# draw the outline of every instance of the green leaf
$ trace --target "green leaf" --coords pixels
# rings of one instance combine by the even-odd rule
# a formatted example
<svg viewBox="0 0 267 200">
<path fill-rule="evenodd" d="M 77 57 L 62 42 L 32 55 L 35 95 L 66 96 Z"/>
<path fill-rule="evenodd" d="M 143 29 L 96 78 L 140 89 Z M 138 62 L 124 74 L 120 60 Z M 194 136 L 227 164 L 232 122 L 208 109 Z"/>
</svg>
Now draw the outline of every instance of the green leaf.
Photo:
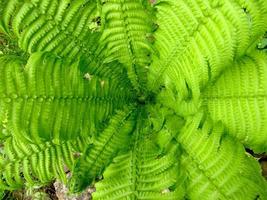
<svg viewBox="0 0 267 200">
<path fill-rule="evenodd" d="M 147 69 L 145 67 L 151 62 L 149 55 L 152 51 L 151 45 L 147 37 L 152 33 L 152 22 L 153 16 L 151 7 L 146 1 L 134 0 L 101 0 L 101 12 L 103 33 L 100 39 L 100 50 L 105 56 L 104 62 L 109 62 L 114 60 L 118 60 L 125 65 L 128 73 L 128 76 L 131 81 L 133 86 L 139 91 L 146 85 L 146 73 Z"/>
<path fill-rule="evenodd" d="M 80 135 L 86 136 L 90 136 L 95 133 L 101 122 L 108 119 L 115 109 L 123 106 L 123 102 L 128 102 L 131 97 L 131 91 L 125 91 L 113 81 L 109 79 L 100 79 L 96 76 L 90 77 L 86 77 L 79 71 L 80 65 L 79 59 L 73 63 L 53 56 L 48 53 L 36 53 L 32 54 L 24 68 L 21 60 L 15 57 L 6 56 L 0 57 L 0 71 L 3 76 L 0 80 L 0 120 L 1 129 L 5 129 L 13 135 L 19 140 L 26 139 L 30 141 L 41 142 L 41 140 L 53 140 L 56 144 L 61 140 L 67 140 L 70 138 L 74 138 Z"/>
<path fill-rule="evenodd" d="M 215 84 L 210 86 L 203 94 L 203 103 L 214 120 L 221 120 L 227 129 L 229 134 L 239 139 L 243 144 L 252 149 L 259 152 L 263 152 L 267 150 L 267 139 L 266 135 L 267 129 L 267 53 L 255 51 L 255 52 L 247 55 L 241 59 L 236 61 L 231 68 L 227 69 L 223 75 L 218 80 Z"/>
<path fill-rule="evenodd" d="M 111 164 L 106 170 L 103 175 L 103 180 L 97 183 L 96 184 L 96 191 L 93 195 L 93 198 L 97 200 L 124 199 L 159 199 L 163 200 L 166 199 L 170 200 L 175 199 L 184 199 L 185 191 L 184 183 L 185 177 L 180 171 L 180 166 L 176 159 L 176 157 L 180 155 L 178 145 L 172 151 L 167 154 L 162 155 L 158 148 L 149 140 L 142 138 L 141 133 L 134 132 L 140 135 L 138 139 L 135 140 L 131 147 L 129 152 L 123 153 L 115 158 L 113 160 Z"/>
<path fill-rule="evenodd" d="M 267 183 L 261 175 L 258 161 L 246 154 L 244 147 L 259 152 L 267 151 L 267 106 L 266 98 L 267 78 L 266 72 L 267 60 L 264 44 L 267 28 L 267 0 L 0 0 L 0 192 L 24 188 L 35 188 L 57 179 L 69 184 L 70 192 L 80 192 L 90 185 L 96 183 L 97 191 L 93 197 L 97 199 L 155 199 L 226 200 L 230 199 L 245 200 L 266 199 Z M 97 182 L 104 173 L 104 179 Z M 32 198 L 46 198 L 39 195 Z"/>
<path fill-rule="evenodd" d="M 186 170 L 187 176 L 187 195 L 190 200 L 200 199 L 204 200 L 217 199 L 240 199 L 244 200 L 261 199 L 267 199 L 267 184 L 261 174 L 261 171 L 256 159 L 246 153 L 242 144 L 229 135 L 223 128 L 222 124 L 213 122 L 200 113 L 188 119 L 185 126 L 177 137 L 178 142 L 181 144 L 183 155 L 181 158 L 182 168 Z"/>
<path fill-rule="evenodd" d="M 74 165 L 73 176 L 69 185 L 72 192 L 80 192 L 88 186 L 94 181 L 96 177 L 101 176 L 105 167 L 109 165 L 112 160 L 121 149 L 126 148 L 132 133 L 135 126 L 135 111 L 132 106 L 128 106 L 122 110 L 118 111 L 111 119 L 107 127 L 102 131 L 98 135 L 93 142 L 93 144 L 88 147 L 86 151 Z"/>
<path fill-rule="evenodd" d="M 260 41 L 258 44 L 258 49 L 265 51 L 266 51 L 267 47 L 267 34 L 264 35 L 266 36 L 262 39 Z"/>
<path fill-rule="evenodd" d="M 10 32 L 9 23 L 12 17 L 13 11 L 14 13 L 15 8 L 18 4 L 18 0 L 2 0 L 0 3 L 0 10 L 1 14 L 0 21 L 0 32 L 7 34 L 7 35 L 11 33 Z"/>
<path fill-rule="evenodd" d="M 149 75 L 149 88 L 157 92 L 161 85 L 165 84 L 166 87 L 170 87 L 184 99 L 193 99 L 195 102 L 199 100 L 201 90 L 211 81 L 215 80 L 227 66 L 228 67 L 235 58 L 244 55 L 250 46 L 256 44 L 258 38 L 262 36 L 267 28 L 267 12 L 267 1 L 263 0 L 254 1 L 236 0 L 231 1 L 227 0 L 223 1 L 191 1 L 159 0 L 156 6 L 157 11 L 157 23 L 159 27 L 155 34 L 156 41 L 155 48 L 160 52 L 160 56 L 153 55 L 153 61 Z"/>
<path fill-rule="evenodd" d="M 26 186 L 31 187 L 41 186 L 46 184 L 56 178 L 66 183 L 68 179 L 64 170 L 70 169 L 73 165 L 75 158 L 75 154 L 83 152 L 90 143 L 89 139 L 79 137 L 73 140 L 61 142 L 56 145 L 51 142 L 47 142 L 39 144 L 31 144 L 20 141 L 10 137 L 4 141 L 4 151 L 0 155 L 0 166 L 1 170 L 0 175 L 0 190 L 11 190 L 20 189 Z"/>
<path fill-rule="evenodd" d="M 20 48 L 30 53 L 38 51 L 49 51 L 61 56 L 75 59 L 76 58 L 82 55 L 90 55 L 94 54 L 97 47 L 96 42 L 99 38 L 100 34 L 90 29 L 90 25 L 93 21 L 96 15 L 96 4 L 94 1 L 74 0 L 73 1 L 69 0 L 60 1 L 52 0 L 42 0 L 26 1 L 10 0 L 4 4 L 3 14 L 0 18 L 0 31 L 1 29 L 10 34 L 12 33 L 17 37 Z"/>
</svg>

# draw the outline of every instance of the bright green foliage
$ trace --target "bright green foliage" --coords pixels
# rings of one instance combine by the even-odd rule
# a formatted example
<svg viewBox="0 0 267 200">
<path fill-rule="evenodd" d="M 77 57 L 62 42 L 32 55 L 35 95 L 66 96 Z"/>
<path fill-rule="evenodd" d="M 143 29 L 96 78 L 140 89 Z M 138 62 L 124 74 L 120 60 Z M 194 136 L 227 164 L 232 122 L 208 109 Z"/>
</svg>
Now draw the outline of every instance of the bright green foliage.
<svg viewBox="0 0 267 200">
<path fill-rule="evenodd" d="M 1 155 L 0 165 L 1 169 L 1 178 L 0 183 L 2 188 L 0 189 L 11 190 L 22 188 L 25 182 L 27 187 L 38 186 L 42 186 L 39 184 L 49 182 L 55 177 L 65 182 L 66 182 L 66 175 L 63 167 L 71 168 L 74 162 L 74 153 L 82 151 L 86 146 L 90 144 L 90 141 L 83 141 L 83 138 L 79 138 L 65 142 L 62 142 L 58 144 L 55 144 L 51 142 L 47 142 L 38 144 L 30 144 L 21 142 L 9 137 L 5 142 L 5 147 L 3 155 Z M 80 143 L 80 146 L 76 146 Z"/>
<path fill-rule="evenodd" d="M 225 132 L 221 123 L 214 123 L 201 114 L 196 114 L 194 117 L 188 118 L 187 122 L 177 137 L 184 153 L 181 158 L 182 168 L 185 169 L 187 174 L 190 179 L 186 182 L 188 199 L 241 199 L 267 199 L 266 186 L 266 181 L 257 175 L 260 171 L 259 167 L 252 156 L 246 155 L 243 146 Z M 260 184 L 263 187 L 259 187 Z"/>
<path fill-rule="evenodd" d="M 256 52 L 244 56 L 242 59 L 238 60 L 229 68 L 225 72 L 218 80 L 215 85 L 209 87 L 203 94 L 203 104 L 207 105 L 209 111 L 213 119 L 221 120 L 232 136 L 236 137 L 240 140 L 247 146 L 259 152 L 266 151 L 267 147 L 267 137 L 265 137 L 267 130 L 267 100 L 266 96 L 267 92 L 267 53 Z"/>
<path fill-rule="evenodd" d="M 130 135 L 135 127 L 135 117 L 133 108 L 126 108 L 120 111 L 112 117 L 109 124 L 105 128 L 96 138 L 94 143 L 87 148 L 84 154 L 74 167 L 74 174 L 73 181 L 70 188 L 73 191 L 83 189 L 94 180 L 95 177 L 100 176 L 103 172 L 104 167 L 110 163 L 112 158 L 116 155 L 119 150 L 125 148 L 129 139 Z M 84 176 L 87 179 L 83 179 Z"/>
<path fill-rule="evenodd" d="M 50 0 L 34 0 L 30 1 L 10 0 L 3 0 L 2 6 L 6 6 L 3 10 L 3 16 L 1 19 L 1 24 L 0 28 L 4 33 L 11 34 L 18 38 L 18 43 L 20 48 L 30 53 L 38 51 L 48 51 L 64 57 L 73 58 L 83 54 L 92 54 L 94 51 L 93 47 L 98 34 L 93 33 L 87 24 L 92 23 L 92 19 L 95 15 L 96 5 L 97 4 L 82 0 L 77 0 L 73 1 L 69 0 L 60 1 Z"/>
<path fill-rule="evenodd" d="M 4 123 L 7 119 L 7 124 L 1 123 L 1 127 L 6 126 L 5 129 L 16 137 L 21 139 L 24 137 L 30 140 L 40 141 L 40 138 L 57 142 L 63 139 L 65 140 L 76 137 L 78 135 L 90 136 L 90 133 L 94 133 L 99 123 L 107 119 L 108 115 L 115 109 L 121 107 L 123 102 L 127 102 L 131 95 L 128 91 L 119 86 L 116 82 L 109 79 L 101 79 L 94 77 L 89 80 L 79 71 L 79 62 L 70 63 L 46 54 L 35 53 L 30 56 L 25 67 L 23 67 L 21 62 L 18 58 L 7 56 L 1 57 L 1 61 L 0 71 L 2 75 L 0 82 L 0 89 L 1 97 L 0 101 L 1 109 L 1 113 L 0 117 Z M 101 99 L 101 105 L 97 102 Z"/>
<path fill-rule="evenodd" d="M 153 17 L 150 11 L 152 9 L 148 2 L 149 1 L 131 0 L 124 0 L 120 1 L 116 0 L 101 0 L 102 5 L 101 12 L 103 27 L 103 33 L 100 39 L 100 51 L 103 51 L 103 48 L 107 48 L 105 52 L 105 62 L 109 62 L 111 60 L 117 59 L 127 67 L 128 76 L 137 91 L 144 90 L 146 82 L 146 73 L 147 69 L 144 67 L 150 64 L 150 53 L 152 50 L 151 44 L 147 38 L 151 36 L 152 28 L 152 21 Z"/>
<path fill-rule="evenodd" d="M 263 177 L 257 160 L 246 152 L 245 147 L 257 152 L 267 152 L 267 55 L 266 47 L 267 17 L 267 0 L 96 0 L 1 0 L 0 5 L 0 177 L 0 198 L 4 190 L 15 190 L 23 188 L 36 188 L 58 179 L 65 183 L 72 192 L 80 192 L 90 185 L 95 184 L 96 190 L 92 199 L 107 200 L 124 199 L 132 200 L 137 199 L 176 200 L 181 199 L 202 200 L 252 200 L 256 199 L 267 200 L 267 184 Z M 68 170 L 71 177 L 66 176 Z"/>
<path fill-rule="evenodd" d="M 156 40 L 155 47 L 160 51 L 160 56 L 155 55 L 153 61 L 151 68 L 151 76 L 150 89 L 157 90 L 161 83 L 168 82 L 167 84 L 172 86 L 174 90 L 180 94 L 178 98 L 192 98 L 195 102 L 199 98 L 200 92 L 209 81 L 213 81 L 236 57 L 243 56 L 251 45 L 264 34 L 267 29 L 267 7 L 265 0 L 252 1 L 238 0 L 228 0 L 224 1 L 214 0 L 207 1 L 195 0 L 186 1 L 166 0 L 159 1 L 157 8 L 158 10 L 157 16 L 159 28 L 155 35 Z"/>
</svg>

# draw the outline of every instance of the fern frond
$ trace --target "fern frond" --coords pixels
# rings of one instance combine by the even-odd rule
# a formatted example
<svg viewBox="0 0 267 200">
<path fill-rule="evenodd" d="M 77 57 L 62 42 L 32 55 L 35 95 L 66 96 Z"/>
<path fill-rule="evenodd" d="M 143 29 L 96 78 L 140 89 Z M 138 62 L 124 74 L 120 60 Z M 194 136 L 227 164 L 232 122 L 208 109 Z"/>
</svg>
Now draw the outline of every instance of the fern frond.
<svg viewBox="0 0 267 200">
<path fill-rule="evenodd" d="M 13 13 L 16 7 L 19 3 L 19 1 L 17 0 L 10 0 L 12 1 L 6 0 L 2 0 L 0 3 L 0 11 L 1 15 L 0 20 L 0 32 L 9 35 L 10 33 L 10 29 L 9 24 L 11 20 L 12 16 Z"/>
<path fill-rule="evenodd" d="M 263 152 L 267 150 L 267 139 L 266 135 L 267 129 L 267 64 L 267 54 L 262 52 L 254 52 L 235 62 L 232 67 L 225 71 L 225 72 L 214 85 L 209 87 L 203 94 L 203 104 L 207 106 L 208 111 L 213 119 L 221 120 L 228 130 L 231 135 L 239 139 L 246 146 L 254 150 Z"/>
<path fill-rule="evenodd" d="M 69 191 L 73 193 L 80 192 L 90 185 L 96 183 L 95 199 L 104 200 L 114 199 L 203 200 L 225 200 L 232 199 L 243 200 L 267 199 L 267 183 L 261 175 L 258 162 L 245 152 L 245 147 L 258 151 L 267 151 L 267 56 L 265 50 L 265 40 L 267 28 L 267 0 L 0 0 L 0 199 L 1 191 L 39 187 L 52 181 L 58 179 L 69 186 Z"/>
<path fill-rule="evenodd" d="M 112 81 L 117 83 L 120 87 L 122 89 L 132 90 L 133 91 L 134 89 L 128 77 L 127 72 L 123 64 L 122 64 L 117 61 L 111 62 L 106 64 L 104 63 L 97 65 L 94 63 L 88 62 L 87 59 L 81 59 L 82 64 L 80 65 L 80 69 L 82 73 L 86 74 L 89 73 L 92 77 L 96 76 L 100 78 L 101 79 L 112 79 Z"/>
<path fill-rule="evenodd" d="M 146 67 L 150 62 L 150 54 L 152 50 L 151 45 L 147 38 L 152 32 L 152 17 L 150 5 L 146 1 L 134 0 L 103 0 L 101 8 L 102 24 L 103 32 L 100 39 L 100 50 L 105 56 L 104 62 L 109 62 L 114 60 L 118 60 L 126 66 L 129 78 L 136 90 L 140 90 L 146 83 Z"/>
<path fill-rule="evenodd" d="M 160 56 L 153 56 L 153 62 L 150 68 L 149 79 L 149 88 L 155 91 L 159 89 L 160 85 L 168 81 L 176 91 L 181 96 L 185 99 L 191 98 L 196 102 L 200 95 L 200 91 L 206 86 L 208 82 L 216 80 L 218 76 L 234 59 L 244 55 L 249 50 L 247 49 L 257 41 L 259 37 L 263 35 L 266 29 L 267 13 L 267 1 L 263 0 L 253 1 L 238 0 L 212 1 L 214 0 L 207 1 L 183 0 L 179 1 L 173 0 L 160 0 L 156 6 L 158 11 L 157 16 L 159 27 L 155 34 L 156 41 L 154 47 L 160 51 Z"/>
<path fill-rule="evenodd" d="M 36 187 L 44 185 L 56 178 L 60 180 L 66 184 L 67 180 L 65 169 L 71 169 L 75 160 L 75 154 L 77 154 L 77 145 L 83 141 L 84 145 L 79 145 L 80 149 L 79 148 L 81 154 L 90 143 L 90 139 L 81 138 L 79 137 L 73 140 L 61 142 L 57 145 L 51 142 L 47 142 L 38 144 L 33 144 L 25 143 L 20 140 L 17 140 L 11 137 L 9 137 L 4 143 L 4 149 L 0 156 L 0 190 L 13 190 L 20 189 L 26 187 Z"/>
<path fill-rule="evenodd" d="M 135 126 L 135 110 L 130 106 L 119 111 L 111 118 L 109 123 L 105 129 L 101 132 L 98 135 L 93 142 L 93 143 L 80 158 L 77 162 L 74 167 L 73 175 L 72 179 L 70 183 L 70 190 L 73 192 L 78 192 L 84 189 L 94 181 L 96 177 L 100 176 L 105 168 L 105 167 L 109 165 L 112 160 L 116 155 L 118 151 L 126 147 L 129 140 L 132 132 Z"/>
<path fill-rule="evenodd" d="M 249 200 L 256 199 L 267 199 L 267 184 L 261 174 L 261 170 L 256 160 L 251 156 L 246 154 L 244 147 L 241 143 L 230 136 L 224 130 L 222 124 L 218 124 L 214 123 L 201 114 L 198 114 L 193 117 L 187 119 L 187 123 L 178 135 L 177 139 L 180 144 L 183 151 L 182 161 L 182 168 L 186 170 L 188 179 L 187 182 L 187 197 L 191 200 L 197 200 L 224 199 L 222 200 L 235 199 Z"/>
<path fill-rule="evenodd" d="M 29 53 L 32 53 L 42 51 L 46 51 L 61 57 L 67 57 L 67 59 L 77 60 L 81 57 L 86 63 L 85 68 L 88 73 L 106 78 L 112 78 L 115 80 L 118 78 L 123 81 L 120 85 L 129 85 L 128 80 L 124 74 L 120 72 L 124 66 L 115 61 L 109 64 L 104 64 L 104 59 L 99 57 L 101 53 L 98 41 L 101 35 L 100 30 L 101 21 L 96 8 L 96 2 L 92 1 L 79 0 L 69 1 L 48 0 L 22 1 L 12 0 L 8 1 L 4 0 L 0 17 L 0 24 L 2 23 L 4 28 L 3 28 L 2 32 L 9 35 L 14 40 L 18 40 L 18 46 L 23 50 Z"/>
<path fill-rule="evenodd" d="M 167 154 L 162 155 L 160 149 L 153 143 L 149 140 L 140 139 L 143 136 L 137 137 L 131 146 L 130 151 L 122 154 L 113 159 L 112 163 L 106 170 L 103 175 L 103 180 L 97 183 L 96 184 L 96 191 L 93 195 L 93 198 L 97 200 L 133 199 L 159 199 L 163 200 L 184 199 L 185 192 L 184 183 L 184 174 L 180 173 L 180 169 L 179 162 L 177 162 L 176 157 L 180 154 L 177 148 Z M 138 135 L 142 133 L 134 133 Z"/>
<path fill-rule="evenodd" d="M 158 100 L 156 101 L 165 107 L 170 109 L 173 110 L 176 114 L 177 115 L 184 117 L 186 117 L 195 114 L 200 109 L 201 103 L 200 101 L 193 101 L 191 97 L 189 98 L 184 99 L 176 90 L 175 88 L 170 85 L 169 86 L 161 88 L 159 93 L 156 99 Z"/>
<path fill-rule="evenodd" d="M 9 34 L 13 34 L 17 37 L 20 48 L 30 53 L 38 51 L 47 51 L 55 53 L 57 55 L 74 59 L 82 55 L 87 55 L 88 58 L 95 57 L 94 53 L 97 47 L 96 42 L 99 37 L 99 33 L 93 31 L 91 25 L 94 23 L 93 20 L 96 16 L 96 4 L 94 1 L 74 0 L 59 1 L 57 0 L 39 0 L 29 1 L 9 0 L 4 3 L 3 13 L 0 18 L 1 26 L 0 26 L 3 31 Z"/>
<path fill-rule="evenodd" d="M 79 135 L 89 136 L 96 131 L 100 123 L 109 118 L 109 115 L 113 113 L 114 109 L 121 107 L 131 99 L 131 92 L 123 90 L 116 82 L 109 79 L 102 80 L 97 77 L 85 77 L 79 70 L 80 60 L 73 63 L 57 58 L 47 53 L 34 53 L 29 59 L 24 69 L 20 60 L 13 57 L 6 56 L 0 57 L 0 69 L 2 76 L 0 80 L 0 109 L 1 127 L 3 127 L 13 134 L 18 139 L 28 139 L 29 141 L 52 140 L 57 143 L 60 140 L 65 140 L 76 137 Z"/>
</svg>

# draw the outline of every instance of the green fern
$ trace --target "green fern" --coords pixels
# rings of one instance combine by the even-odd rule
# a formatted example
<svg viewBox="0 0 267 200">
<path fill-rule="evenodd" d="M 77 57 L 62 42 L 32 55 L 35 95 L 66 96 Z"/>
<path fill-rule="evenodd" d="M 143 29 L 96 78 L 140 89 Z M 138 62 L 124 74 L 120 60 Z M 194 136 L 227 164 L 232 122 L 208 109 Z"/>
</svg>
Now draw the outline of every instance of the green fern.
<svg viewBox="0 0 267 200">
<path fill-rule="evenodd" d="M 94 133 L 98 125 L 101 121 L 106 120 L 108 115 L 112 113 L 116 108 L 120 108 L 122 102 L 127 102 L 131 95 L 128 91 L 124 91 L 123 87 L 120 87 L 116 82 L 109 79 L 100 79 L 96 76 L 87 80 L 79 70 L 79 61 L 72 63 L 64 61 L 48 54 L 35 53 L 30 56 L 25 67 L 22 67 L 21 59 L 7 56 L 3 56 L 0 61 L 2 65 L 0 68 L 2 76 L 0 83 L 0 88 L 2 96 L 0 103 L 2 109 L 0 118 L 9 122 L 6 125 L 6 130 L 16 137 L 21 139 L 24 137 L 29 140 L 41 141 L 40 139 L 59 141 L 59 140 L 71 138 L 81 135 L 91 136 L 88 133 Z M 101 105 L 98 105 L 99 99 L 101 100 Z M 72 115 L 78 116 L 72 119 Z"/>
<path fill-rule="evenodd" d="M 85 189 L 96 177 L 101 175 L 105 166 L 109 164 L 112 158 L 116 155 L 119 150 L 125 147 L 133 130 L 135 125 L 135 121 L 134 112 L 133 108 L 125 108 L 124 110 L 119 112 L 111 118 L 110 122 L 106 128 L 96 137 L 92 145 L 89 146 L 84 153 L 84 154 L 77 162 L 74 167 L 73 172 L 73 181 L 71 182 L 70 189 L 75 192 L 79 191 L 81 189 Z M 84 180 L 83 177 L 88 177 Z M 122 145 L 125 144 L 125 146 Z"/>
<path fill-rule="evenodd" d="M 258 152 L 266 151 L 267 147 L 267 139 L 265 136 L 267 129 L 266 125 L 267 115 L 266 97 L 267 91 L 266 87 L 267 83 L 267 54 L 260 52 L 253 52 L 236 61 L 231 68 L 227 69 L 223 75 L 218 80 L 215 85 L 209 87 L 203 94 L 203 104 L 207 106 L 212 118 L 222 121 L 231 135 L 238 138 L 242 143 Z"/>
<path fill-rule="evenodd" d="M 90 141 L 86 141 L 82 141 L 84 138 L 79 138 L 58 144 L 53 144 L 52 142 L 48 142 L 40 144 L 29 144 L 17 141 L 12 138 L 10 138 L 5 141 L 5 153 L 1 155 L 0 159 L 1 173 L 1 179 L 0 183 L 2 189 L 9 190 L 19 189 L 25 185 L 28 187 L 33 187 L 40 186 L 51 181 L 56 178 L 66 183 L 67 181 L 66 175 L 63 166 L 67 169 L 71 168 L 74 162 L 75 157 L 75 153 L 81 153 L 87 147 L 85 146 L 90 144 Z M 76 146 L 81 140 L 83 144 L 78 150 Z"/>
<path fill-rule="evenodd" d="M 0 198 L 4 198 L 5 190 L 11 191 L 23 188 L 32 189 L 46 185 L 57 179 L 67 185 L 72 193 L 80 192 L 90 185 L 95 185 L 96 191 L 93 195 L 93 199 L 105 200 L 118 199 L 162 199 L 174 200 L 183 199 L 198 200 L 233 199 L 242 200 L 267 199 L 267 183 L 261 174 L 261 170 L 257 160 L 246 152 L 246 148 L 259 153 L 267 151 L 267 62 L 266 46 L 267 18 L 267 0 L 261 0 L 97 0 L 1 0 L 0 5 L 0 159 Z"/>
<path fill-rule="evenodd" d="M 250 154 L 246 156 L 244 147 L 224 131 L 222 124 L 218 124 L 214 123 L 201 114 L 196 114 L 194 117 L 190 118 L 177 137 L 177 139 L 182 146 L 183 154 L 181 158 L 182 167 L 186 172 L 188 177 L 186 184 L 188 199 L 267 199 L 266 189 L 267 185 L 265 180 L 259 176 L 260 168 Z"/>
</svg>

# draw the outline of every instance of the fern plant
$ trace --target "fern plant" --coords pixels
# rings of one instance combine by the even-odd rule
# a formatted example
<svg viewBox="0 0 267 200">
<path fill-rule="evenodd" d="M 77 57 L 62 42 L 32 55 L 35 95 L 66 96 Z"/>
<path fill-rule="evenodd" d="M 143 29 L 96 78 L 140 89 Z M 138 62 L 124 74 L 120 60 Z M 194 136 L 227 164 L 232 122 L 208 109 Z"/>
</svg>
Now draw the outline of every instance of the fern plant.
<svg viewBox="0 0 267 200">
<path fill-rule="evenodd" d="M 242 200 L 267 199 L 267 184 L 261 174 L 260 166 L 254 158 L 246 152 L 245 147 L 257 152 L 267 152 L 267 58 L 264 35 L 267 30 L 267 0 L 259 0 L 96 0 L 0 0 L 0 33 L 7 43 L 12 43 L 12 50 L 8 50 L 2 46 L 0 61 L 0 143 L 2 147 L 0 157 L 0 191 L 39 187 L 57 179 L 67 184 L 71 192 L 79 192 L 93 184 L 97 187 L 92 199 L 149 199 L 168 200 L 187 199 L 194 200 L 235 199 Z M 65 172 L 70 170 L 71 174 L 70 179 Z"/>
</svg>

